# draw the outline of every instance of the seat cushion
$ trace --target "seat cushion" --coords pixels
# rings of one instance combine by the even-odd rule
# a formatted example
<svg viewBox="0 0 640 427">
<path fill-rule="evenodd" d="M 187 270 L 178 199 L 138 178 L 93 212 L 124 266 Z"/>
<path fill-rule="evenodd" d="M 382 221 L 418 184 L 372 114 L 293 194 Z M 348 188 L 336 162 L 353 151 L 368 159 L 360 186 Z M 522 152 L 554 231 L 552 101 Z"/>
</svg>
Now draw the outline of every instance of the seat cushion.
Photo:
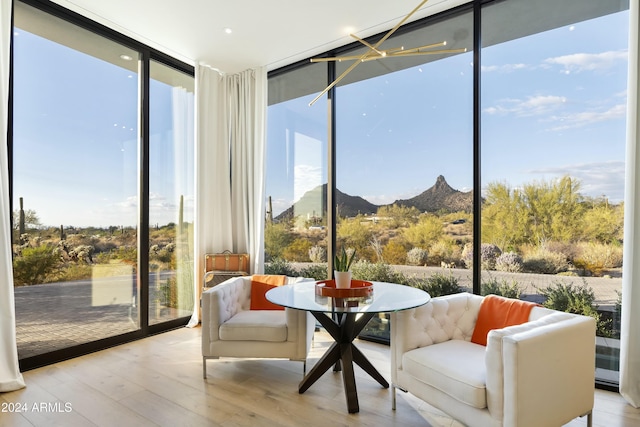
<svg viewBox="0 0 640 427">
<path fill-rule="evenodd" d="M 257 341 L 282 342 L 287 340 L 287 329 L 285 311 L 277 310 L 248 310 L 239 312 L 221 325 L 219 329 L 219 335 L 221 340 L 236 341 Z"/>
<path fill-rule="evenodd" d="M 486 379 L 485 356 L 486 347 L 463 340 L 449 340 L 441 343 L 419 348 L 406 352 L 403 356 L 402 365 L 405 372 L 416 379 L 437 389 L 457 400 L 467 405 L 480 409 L 486 408 L 487 404 L 486 393 Z"/>
</svg>

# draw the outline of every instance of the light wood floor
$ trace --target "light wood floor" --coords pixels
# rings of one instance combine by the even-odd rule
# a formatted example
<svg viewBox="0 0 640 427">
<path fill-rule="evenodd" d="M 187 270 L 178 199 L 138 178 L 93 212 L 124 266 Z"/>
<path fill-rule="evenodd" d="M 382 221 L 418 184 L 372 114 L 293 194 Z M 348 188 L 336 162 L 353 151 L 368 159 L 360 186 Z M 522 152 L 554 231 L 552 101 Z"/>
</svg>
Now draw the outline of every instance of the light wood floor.
<svg viewBox="0 0 640 427">
<path fill-rule="evenodd" d="M 183 328 L 139 341 L 24 373 L 27 388 L 0 395 L 1 410 L 14 412 L 0 412 L 0 426 L 14 427 L 31 426 L 102 426 L 113 427 L 152 426 L 328 426 L 457 426 L 461 425 L 411 395 L 398 393 L 397 411 L 392 411 L 390 389 L 384 389 L 357 367 L 356 371 L 360 408 L 359 414 L 348 414 L 340 374 L 329 372 L 301 396 L 297 391 L 297 385 L 302 377 L 302 363 L 283 360 L 259 360 L 223 359 L 208 361 L 208 378 L 203 380 L 200 350 L 200 328 Z M 640 411 L 629 406 L 618 394 L 596 390 L 594 425 L 603 427 L 640 426 Z M 389 347 L 361 341 L 357 344 L 384 376 L 389 378 Z M 318 331 L 309 362 L 312 367 L 330 344 L 330 336 Z M 586 419 L 576 419 L 567 426 L 586 426 Z"/>
</svg>

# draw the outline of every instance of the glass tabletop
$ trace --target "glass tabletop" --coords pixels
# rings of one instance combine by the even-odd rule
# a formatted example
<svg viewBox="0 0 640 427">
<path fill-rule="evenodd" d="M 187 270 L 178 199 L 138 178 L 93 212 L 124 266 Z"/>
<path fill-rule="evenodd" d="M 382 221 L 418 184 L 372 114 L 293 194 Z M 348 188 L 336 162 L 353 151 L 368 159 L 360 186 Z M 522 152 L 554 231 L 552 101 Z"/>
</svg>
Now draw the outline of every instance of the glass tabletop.
<svg viewBox="0 0 640 427">
<path fill-rule="evenodd" d="M 335 298 L 316 295 L 316 282 L 309 281 L 276 287 L 266 292 L 266 298 L 272 303 L 286 307 L 309 311 L 326 312 L 345 312 L 362 313 L 393 312 L 417 307 L 426 304 L 430 299 L 429 294 L 419 289 L 404 285 L 381 282 L 373 282 L 373 294 L 366 298 Z"/>
</svg>

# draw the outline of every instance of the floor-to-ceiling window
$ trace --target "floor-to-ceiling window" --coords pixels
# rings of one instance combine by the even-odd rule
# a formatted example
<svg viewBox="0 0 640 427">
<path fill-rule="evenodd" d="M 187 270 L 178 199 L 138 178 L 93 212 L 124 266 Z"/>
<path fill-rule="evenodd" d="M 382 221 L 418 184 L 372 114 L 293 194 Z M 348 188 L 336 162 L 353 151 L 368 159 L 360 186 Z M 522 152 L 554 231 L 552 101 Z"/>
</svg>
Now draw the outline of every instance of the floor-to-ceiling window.
<svg viewBox="0 0 640 427">
<path fill-rule="evenodd" d="M 193 306 L 192 285 L 186 286 L 192 272 L 193 186 L 193 76 L 149 59 L 149 50 L 109 38 L 21 2 L 16 2 L 13 41 L 13 117 L 11 141 L 12 164 L 13 246 L 18 357 L 32 367 L 46 362 L 48 353 L 59 359 L 68 348 L 89 350 L 88 345 L 118 336 L 147 334 L 147 325 L 189 316 Z M 139 247 L 150 248 L 149 256 L 141 257 Z M 149 67 L 150 81 L 146 84 L 144 68 Z M 140 233 L 141 227 L 148 227 L 149 232 Z"/>
<path fill-rule="evenodd" d="M 598 318 L 598 379 L 617 383 L 617 341 L 622 259 L 622 220 L 628 12 L 628 1 L 482 1 L 481 28 L 473 29 L 473 4 L 411 24 L 386 41 L 381 48 L 412 47 L 447 40 L 448 48 L 465 47 L 469 52 L 430 57 L 411 57 L 412 63 L 394 57 L 362 62 L 336 87 L 328 114 L 326 96 L 309 108 L 327 116 L 327 134 L 335 136 L 335 153 L 327 159 L 328 176 L 335 172 L 336 216 L 326 240 L 357 251 L 357 272 L 447 293 L 471 289 L 543 302 L 571 299 L 587 314 Z M 317 93 L 352 63 L 323 62 L 327 72 L 304 75 L 310 91 Z M 293 69 L 272 74 L 283 88 L 286 80 L 298 88 L 302 81 Z M 366 51 L 361 43 L 320 56 L 358 55 Z M 473 34 L 479 29 L 480 56 L 473 56 Z M 267 185 L 276 188 L 272 169 L 267 164 Z M 473 207 L 473 194 L 481 194 L 482 202 Z M 575 311 L 576 307 L 558 306 L 562 310 Z M 367 39 L 373 45 L 381 35 Z M 482 217 L 473 218 L 472 207 Z M 457 198 L 453 207 L 445 204 Z"/>
<path fill-rule="evenodd" d="M 326 70 L 322 64 L 312 64 L 269 79 L 269 94 L 267 146 L 267 163 L 265 243 L 265 260 L 267 264 L 267 271 L 292 274 L 283 263 L 305 263 L 306 275 L 313 274 L 307 269 L 315 267 L 316 277 L 326 277 L 327 246 L 327 121 L 326 108 L 309 108 L 309 103 L 314 97 L 314 89 L 321 90 Z"/>
<path fill-rule="evenodd" d="M 555 308 L 595 316 L 598 322 L 597 374 L 601 379 L 617 382 L 620 295 L 621 283 L 625 151 L 628 23 L 628 12 L 620 10 L 620 1 L 599 1 L 591 11 L 582 10 L 583 2 L 558 2 L 511 0 L 486 7 L 483 11 L 482 94 L 482 179 L 485 201 L 482 212 L 483 285 L 495 289 L 501 287 L 521 296 L 550 304 Z"/>
<path fill-rule="evenodd" d="M 194 98 L 194 80 L 192 76 L 156 61 L 151 61 L 150 74 L 151 78 L 150 95 L 150 120 L 149 239 L 149 323 L 156 323 L 189 315 L 193 309 L 194 253 L 193 241 L 194 221 Z"/>
</svg>

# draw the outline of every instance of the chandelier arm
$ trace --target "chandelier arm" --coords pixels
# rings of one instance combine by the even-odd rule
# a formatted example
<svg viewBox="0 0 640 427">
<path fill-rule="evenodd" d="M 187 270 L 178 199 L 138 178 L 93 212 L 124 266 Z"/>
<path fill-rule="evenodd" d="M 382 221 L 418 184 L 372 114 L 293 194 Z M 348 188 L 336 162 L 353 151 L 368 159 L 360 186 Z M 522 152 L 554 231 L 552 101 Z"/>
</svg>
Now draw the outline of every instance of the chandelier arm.
<svg viewBox="0 0 640 427">
<path fill-rule="evenodd" d="M 332 88 L 358 65 L 363 62 L 368 60 L 370 54 L 377 51 L 378 47 L 394 33 L 416 12 L 429 0 L 424 0 L 389 31 L 376 43 L 370 47 L 370 50 L 366 52 L 340 75 L 309 103 L 311 107 L 315 102 Z"/>
<path fill-rule="evenodd" d="M 385 56 L 387 52 L 378 50 L 377 48 L 366 41 L 360 38 L 353 34 L 350 34 L 350 36 L 361 43 L 381 56 Z"/>
<path fill-rule="evenodd" d="M 452 49 L 433 51 L 424 52 L 420 51 L 412 52 L 401 52 L 394 54 L 387 55 L 389 57 L 400 57 L 407 56 L 430 55 L 439 54 L 460 53 L 464 53 L 468 51 L 465 47 L 460 49 Z"/>
<path fill-rule="evenodd" d="M 340 81 L 350 72 L 358 65 L 364 61 L 367 55 L 367 53 L 360 58 L 360 60 L 356 61 L 350 66 L 337 78 L 330 84 L 310 102 L 308 106 L 311 106 L 320 98 L 332 88 Z"/>
</svg>

